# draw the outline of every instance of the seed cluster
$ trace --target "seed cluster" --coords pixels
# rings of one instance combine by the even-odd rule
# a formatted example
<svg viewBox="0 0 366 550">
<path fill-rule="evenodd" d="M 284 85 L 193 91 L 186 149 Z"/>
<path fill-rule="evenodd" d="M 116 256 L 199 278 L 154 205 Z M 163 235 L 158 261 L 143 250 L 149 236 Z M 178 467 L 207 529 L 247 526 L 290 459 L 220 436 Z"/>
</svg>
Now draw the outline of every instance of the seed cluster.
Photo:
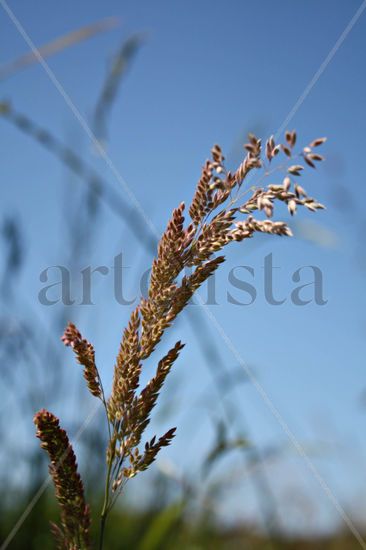
<svg viewBox="0 0 366 550">
<path fill-rule="evenodd" d="M 144 388 L 139 392 L 140 378 L 144 360 L 151 356 L 166 330 L 185 307 L 196 291 L 226 259 L 223 255 L 215 256 L 229 243 L 253 237 L 255 233 L 266 233 L 282 236 L 291 236 L 292 232 L 286 222 L 273 220 L 275 206 L 283 203 L 292 216 L 302 206 L 312 211 L 324 208 L 322 204 L 310 197 L 295 179 L 300 177 L 304 169 L 302 161 L 312 168 L 324 158 L 312 151 L 324 143 L 325 138 L 316 139 L 297 153 L 293 152 L 298 138 L 293 130 L 285 133 L 285 143 L 276 144 L 272 135 L 262 149 L 262 141 L 251 133 L 244 147 L 247 155 L 234 173 L 226 169 L 222 152 L 218 144 L 213 147 L 210 158 L 204 165 L 189 210 L 190 221 L 185 225 L 185 206 L 182 202 L 174 211 L 160 240 L 156 257 L 153 262 L 147 297 L 141 299 L 137 308 L 133 311 L 123 335 L 114 370 L 112 389 L 109 399 L 105 400 L 101 381 L 95 361 L 94 349 L 72 323 L 68 325 L 62 338 L 65 345 L 71 346 L 79 361 L 84 367 L 84 375 L 91 394 L 102 399 L 106 411 L 110 435 L 106 456 L 108 468 L 106 487 L 106 499 L 102 517 L 105 517 L 127 480 L 148 468 L 162 448 L 170 444 L 175 434 L 174 427 L 159 438 L 154 437 L 140 450 L 139 446 L 166 378 L 184 346 L 178 341 L 158 363 L 155 374 Z M 51 414 L 43 411 L 37 415 L 38 435 L 49 452 L 52 461 L 59 457 L 61 448 L 68 447 L 66 435 Z M 62 505 L 63 523 L 79 521 L 81 510 L 67 506 L 67 499 L 74 497 L 69 484 L 75 483 L 74 493 L 80 495 L 80 481 L 75 470 L 68 480 L 63 475 L 54 476 L 57 494 Z M 244 188 L 244 183 L 251 173 L 258 176 L 258 185 Z M 286 162 L 274 167 L 273 162 L 277 156 Z M 280 171 L 285 173 L 280 182 L 272 181 Z M 266 186 L 260 185 L 266 178 L 271 180 Z M 50 441 L 57 449 L 50 453 Z M 49 426 L 52 427 L 52 438 L 48 438 Z"/>
<path fill-rule="evenodd" d="M 55 493 L 61 509 L 61 526 L 52 525 L 52 530 L 57 542 L 58 550 L 85 550 L 91 548 L 89 538 L 90 516 L 89 508 L 85 501 L 83 484 L 77 470 L 76 458 L 65 431 L 60 428 L 59 421 L 53 414 L 45 410 L 41 410 L 34 416 L 34 422 L 37 428 L 37 436 L 41 441 L 41 447 L 47 451 L 50 459 L 49 471 L 55 486 Z"/>
<path fill-rule="evenodd" d="M 245 148 L 247 152 L 245 159 L 233 174 L 225 169 L 223 153 L 218 145 L 213 146 L 211 159 L 205 162 L 189 210 L 191 220 L 185 228 L 184 218 L 185 204 L 181 204 L 175 209 L 158 246 L 157 255 L 153 262 L 147 299 L 142 298 L 138 307 L 132 314 L 123 338 L 115 369 L 111 396 L 108 402 L 108 415 L 113 427 L 113 435 L 107 459 L 117 462 L 111 488 L 115 491 L 128 478 L 147 467 L 155 457 L 161 447 L 169 443 L 174 434 L 171 430 L 156 442 L 147 443 L 143 454 L 138 449 L 142 435 L 150 420 L 150 415 L 166 377 L 182 347 L 179 341 L 159 363 L 156 374 L 140 394 L 136 395 L 143 361 L 151 355 L 166 330 L 187 304 L 195 292 L 214 272 L 225 259 L 222 255 L 216 256 L 228 243 L 252 237 L 257 231 L 282 236 L 292 236 L 291 230 L 285 222 L 272 220 L 275 204 L 284 203 L 292 215 L 300 205 L 314 211 L 324 206 L 308 196 L 302 187 L 292 179 L 300 176 L 304 166 L 294 163 L 280 169 L 288 172 L 281 183 L 251 189 L 251 196 L 243 203 L 242 183 L 251 171 L 261 169 L 268 178 L 272 174 L 271 165 L 274 158 L 281 153 L 292 159 L 321 160 L 320 156 L 313 157 L 312 148 L 324 143 L 324 138 L 319 138 L 295 156 L 296 132 L 286 132 L 286 143 L 276 145 L 273 136 L 265 143 L 265 161 L 262 157 L 261 140 L 251 134 Z M 264 213 L 265 219 L 257 219 L 252 216 L 255 211 Z M 122 467 L 126 457 L 130 462 L 130 467 Z M 183 274 L 187 268 L 192 270 L 190 275 Z"/>
<path fill-rule="evenodd" d="M 61 339 L 66 346 L 70 346 L 75 353 L 79 363 L 84 366 L 84 377 L 87 382 L 88 387 L 91 393 L 96 397 L 102 398 L 101 384 L 95 361 L 95 352 L 93 346 L 87 340 L 82 338 L 81 334 L 73 323 L 69 323 Z"/>
</svg>

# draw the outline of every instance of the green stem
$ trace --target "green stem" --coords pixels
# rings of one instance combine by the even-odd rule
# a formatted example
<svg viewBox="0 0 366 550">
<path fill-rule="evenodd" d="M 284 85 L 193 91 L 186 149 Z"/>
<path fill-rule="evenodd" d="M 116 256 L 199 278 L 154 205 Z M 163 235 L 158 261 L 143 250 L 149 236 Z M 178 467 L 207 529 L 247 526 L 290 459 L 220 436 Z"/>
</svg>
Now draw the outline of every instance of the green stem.
<svg viewBox="0 0 366 550">
<path fill-rule="evenodd" d="M 101 517 L 100 531 L 99 550 L 102 550 L 103 548 L 104 533 L 106 520 L 106 515 L 105 515 Z"/>
<path fill-rule="evenodd" d="M 101 377 L 97 368 L 97 375 L 101 391 L 101 400 L 103 404 L 106 416 L 107 424 L 108 428 L 109 442 L 111 441 L 111 433 L 109 417 L 108 412 L 107 400 L 106 400 L 103 386 Z"/>
<path fill-rule="evenodd" d="M 105 530 L 105 525 L 107 517 L 109 504 L 110 477 L 111 473 L 112 463 L 112 458 L 110 458 L 108 462 L 108 466 L 106 480 L 104 500 L 103 506 L 101 514 L 100 529 L 99 550 L 103 549 L 104 534 Z"/>
</svg>

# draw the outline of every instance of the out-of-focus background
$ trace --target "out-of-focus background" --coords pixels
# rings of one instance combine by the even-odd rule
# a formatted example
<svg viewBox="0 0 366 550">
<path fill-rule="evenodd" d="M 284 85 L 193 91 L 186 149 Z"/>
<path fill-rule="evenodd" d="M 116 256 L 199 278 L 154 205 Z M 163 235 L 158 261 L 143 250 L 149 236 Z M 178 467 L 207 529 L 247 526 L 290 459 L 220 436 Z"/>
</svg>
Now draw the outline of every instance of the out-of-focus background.
<svg viewBox="0 0 366 550">
<path fill-rule="evenodd" d="M 157 242 L 152 226 L 160 233 L 177 203 L 191 198 L 203 164 L 214 142 L 222 145 L 228 167 L 235 168 L 244 156 L 243 145 L 249 130 L 263 138 L 296 127 L 301 145 L 325 134 L 329 139 L 322 151 L 328 160 L 315 171 L 308 169 L 300 184 L 328 207 L 316 215 L 302 213 L 291 222 L 294 239 L 257 239 L 232 248 L 220 273 L 200 294 L 237 350 L 230 349 L 202 308 L 194 304 L 187 308 L 160 348 L 180 338 L 187 344 L 164 389 L 150 432 L 158 434 L 174 425 L 179 428 L 173 445 L 161 453 L 154 467 L 129 484 L 109 524 L 107 548 L 358 548 L 357 533 L 366 533 L 366 500 L 365 251 L 365 71 L 366 11 L 361 1 L 197 2 L 69 2 L 64 3 L 0 1 L 0 133 L 1 137 L 0 266 L 0 330 L 1 540 L 10 548 L 52 548 L 47 522 L 58 516 L 52 490 L 42 490 L 48 467 L 35 437 L 32 416 L 43 406 L 60 416 L 74 443 L 90 500 L 98 510 L 104 467 L 104 425 L 71 354 L 59 340 L 66 322 L 71 319 L 95 346 L 99 368 L 109 389 L 122 330 L 143 289 Z M 249 379 L 242 363 L 248 366 L 268 398 Z M 46 69 L 31 49 L 33 44 L 40 50 Z M 148 380 L 154 366 L 152 360 L 143 375 Z M 286 211 L 277 214 L 288 221 Z"/>
</svg>

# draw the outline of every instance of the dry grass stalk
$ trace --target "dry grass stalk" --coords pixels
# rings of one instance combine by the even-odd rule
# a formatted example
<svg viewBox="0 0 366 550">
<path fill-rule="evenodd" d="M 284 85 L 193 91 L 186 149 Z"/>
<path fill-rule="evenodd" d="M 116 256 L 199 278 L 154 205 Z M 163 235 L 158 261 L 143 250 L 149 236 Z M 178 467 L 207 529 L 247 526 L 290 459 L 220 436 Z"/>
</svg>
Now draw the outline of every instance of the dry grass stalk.
<svg viewBox="0 0 366 550">
<path fill-rule="evenodd" d="M 313 168 L 315 163 L 324 159 L 312 150 L 324 143 L 325 138 L 318 138 L 300 152 L 295 154 L 296 132 L 285 133 L 286 143 L 276 144 L 273 135 L 268 139 L 263 150 L 261 140 L 251 134 L 244 147 L 247 153 L 243 161 L 234 173 L 226 170 L 220 146 L 215 145 L 212 150 L 212 158 L 205 163 L 189 210 L 191 221 L 185 226 L 183 202 L 175 209 L 158 246 L 157 256 L 153 262 L 147 298 L 142 298 L 138 306 L 132 313 L 123 335 L 115 367 L 111 396 L 105 401 L 99 374 L 95 362 L 94 350 L 90 343 L 83 339 L 74 325 L 69 324 L 62 338 L 65 344 L 72 347 L 79 361 L 84 367 L 84 375 L 90 391 L 104 403 L 109 429 L 109 442 L 107 452 L 107 474 L 104 505 L 101 516 L 101 548 L 106 517 L 127 480 L 149 467 L 162 447 L 169 445 L 175 434 L 174 427 L 158 439 L 154 438 L 146 443 L 141 452 L 139 446 L 144 432 L 150 421 L 150 416 L 166 378 L 184 345 L 179 342 L 159 361 L 155 375 L 139 394 L 138 390 L 143 361 L 150 357 L 166 330 L 185 307 L 195 292 L 225 260 L 224 255 L 214 256 L 230 243 L 251 238 L 258 232 L 290 237 L 293 233 L 285 222 L 272 220 L 275 206 L 283 203 L 292 216 L 300 206 L 314 212 L 325 207 L 310 196 L 294 179 L 300 177 L 304 169 L 301 160 Z M 281 171 L 287 172 L 280 182 L 243 190 L 243 184 L 250 171 L 263 170 L 259 182 Z M 284 154 L 285 163 L 273 168 L 272 161 Z M 192 268 L 191 275 L 183 275 L 186 268 Z"/>
</svg>

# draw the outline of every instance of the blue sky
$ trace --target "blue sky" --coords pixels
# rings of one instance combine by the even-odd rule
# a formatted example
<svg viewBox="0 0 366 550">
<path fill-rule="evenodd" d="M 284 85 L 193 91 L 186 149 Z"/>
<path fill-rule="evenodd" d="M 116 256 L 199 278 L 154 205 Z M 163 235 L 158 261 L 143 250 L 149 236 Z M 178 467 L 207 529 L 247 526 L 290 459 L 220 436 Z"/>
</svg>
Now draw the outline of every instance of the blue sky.
<svg viewBox="0 0 366 550">
<path fill-rule="evenodd" d="M 112 14 L 121 18 L 120 27 L 69 49 L 49 59 L 48 64 L 85 119 L 90 121 L 109 61 L 123 39 L 136 31 L 147 35 L 122 86 L 110 120 L 108 155 L 160 232 L 165 225 L 171 211 L 181 200 L 189 201 L 203 163 L 213 143 L 220 143 L 230 163 L 238 163 L 246 131 L 259 129 L 264 137 L 276 132 L 358 8 L 361 2 L 289 2 L 210 2 L 96 2 L 30 3 L 14 1 L 9 4 L 37 46 L 69 31 Z M 226 303 L 224 290 L 212 310 L 246 362 L 254 367 L 254 372 L 295 435 L 302 442 L 336 496 L 352 515 L 366 494 L 364 423 L 366 418 L 359 399 L 365 387 L 364 201 L 365 87 L 364 63 L 366 14 L 362 15 L 290 123 L 297 130 L 301 144 L 324 134 L 330 138 L 324 149 L 328 162 L 315 173 L 309 171 L 304 177 L 304 187 L 327 205 L 327 210 L 313 217 L 300 214 L 302 220 L 311 219 L 318 231 L 331 233 L 331 247 L 300 238 L 256 241 L 229 251 L 228 262 L 216 280 L 225 290 L 230 269 L 237 264 L 253 266 L 258 298 L 252 306 L 240 307 Z M 66 263 L 64 245 L 68 210 L 78 207 L 82 184 L 40 146 L 1 119 L 1 215 L 15 214 L 26 234 L 26 266 L 17 284 L 18 312 L 27 315 L 26 303 L 48 324 L 64 306 L 45 307 L 38 303 L 39 273 L 48 266 Z M 179 425 L 179 435 L 168 456 L 183 468 L 200 460 L 212 437 L 211 415 L 216 399 L 207 367 L 192 330 L 183 319 L 168 340 L 179 336 L 188 343 L 171 381 L 172 392 L 177 392 L 176 409 L 169 421 Z M 283 511 L 285 527 L 292 528 L 291 517 L 286 525 L 286 495 L 307 495 L 317 513 L 303 527 L 307 529 L 327 528 L 337 522 L 337 514 L 302 460 L 297 458 L 280 426 L 250 383 L 230 393 L 245 414 L 251 440 L 261 446 L 281 442 L 289 447 L 283 458 L 268 466 L 267 472 Z M 1 82 L 1 99 L 10 100 L 15 110 L 23 112 L 83 154 L 118 193 L 125 193 L 102 159 L 95 156 L 91 143 L 40 65 L 35 65 Z M 95 306 L 72 308 L 82 330 L 94 343 L 107 381 L 129 309 L 114 302 L 110 278 L 97 284 Z M 152 260 L 117 216 L 104 207 L 87 264 L 111 266 L 115 255 L 122 252 L 129 269 L 126 292 L 135 290 L 135 273 L 148 268 Z M 291 275 L 301 266 L 316 265 L 323 271 L 326 305 L 294 306 L 289 299 L 279 307 L 267 305 L 263 296 L 263 260 L 271 252 L 280 271 L 276 272 L 276 293 L 288 297 L 295 285 Z M 0 62 L 4 64 L 26 52 L 28 47 L 4 12 L 0 10 L 1 37 Z M 257 513 L 247 480 L 229 497 L 232 509 L 257 518 Z M 203 410 L 200 424 L 196 419 L 196 404 L 202 389 L 209 391 L 213 392 L 210 414 Z M 236 361 L 212 329 L 226 368 L 237 368 Z M 181 451 L 189 443 L 195 458 Z M 25 433 L 32 433 L 32 423 L 24 423 Z M 52 396 L 44 404 L 52 408 Z"/>
</svg>

